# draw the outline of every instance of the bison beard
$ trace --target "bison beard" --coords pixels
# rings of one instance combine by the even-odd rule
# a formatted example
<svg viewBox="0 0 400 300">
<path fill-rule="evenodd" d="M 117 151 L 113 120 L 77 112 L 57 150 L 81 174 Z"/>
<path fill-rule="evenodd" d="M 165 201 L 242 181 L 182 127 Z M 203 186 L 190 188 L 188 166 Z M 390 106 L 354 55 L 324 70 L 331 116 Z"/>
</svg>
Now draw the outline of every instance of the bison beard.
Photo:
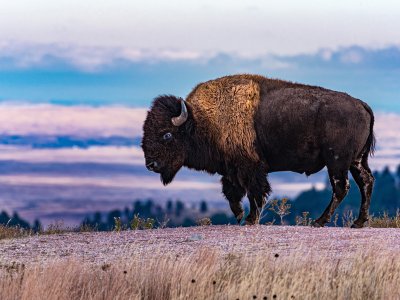
<svg viewBox="0 0 400 300">
<path fill-rule="evenodd" d="M 250 211 L 245 224 L 253 224 L 257 223 L 266 198 L 271 190 L 267 178 L 268 173 L 280 171 L 292 171 L 308 175 L 316 173 L 326 166 L 332 188 L 331 202 L 321 216 L 315 221 L 315 226 L 324 226 L 330 219 L 336 208 L 345 197 L 349 189 L 348 174 L 350 170 L 359 188 L 361 195 L 361 204 L 358 218 L 352 227 L 363 227 L 367 219 L 374 179 L 368 165 L 368 156 L 373 152 L 375 143 L 373 132 L 374 118 L 373 113 L 367 104 L 346 94 L 317 87 L 276 80 L 256 75 L 233 75 L 202 83 L 195 87 L 185 100 L 172 96 L 161 96 L 155 99 L 144 123 L 142 146 L 147 162 L 156 161 L 158 165 L 168 166 L 158 171 L 161 175 L 161 180 L 164 185 L 170 184 L 182 166 L 221 175 L 222 190 L 230 205 L 232 211 L 239 223 L 243 216 L 242 199 L 246 194 L 250 203 Z M 171 140 L 165 141 L 160 137 L 166 132 L 170 133 Z"/>
<path fill-rule="evenodd" d="M 165 186 L 172 182 L 175 176 L 179 170 L 179 169 L 177 170 L 165 170 L 161 171 L 160 176 L 161 181 L 163 184 Z"/>
</svg>

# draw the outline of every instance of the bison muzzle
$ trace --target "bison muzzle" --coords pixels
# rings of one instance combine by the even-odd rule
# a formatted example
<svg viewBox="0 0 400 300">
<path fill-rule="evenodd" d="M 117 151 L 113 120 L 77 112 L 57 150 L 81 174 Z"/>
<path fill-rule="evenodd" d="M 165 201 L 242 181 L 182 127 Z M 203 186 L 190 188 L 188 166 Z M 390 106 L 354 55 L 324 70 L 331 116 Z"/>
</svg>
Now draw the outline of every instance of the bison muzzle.
<svg viewBox="0 0 400 300">
<path fill-rule="evenodd" d="M 352 227 L 363 227 L 368 218 L 370 202 L 374 179 L 368 164 L 369 154 L 373 152 L 375 141 L 373 133 L 374 117 L 373 112 L 367 104 L 344 93 L 317 87 L 268 78 L 257 75 L 234 75 L 220 78 L 197 85 L 185 100 L 171 95 L 165 95 L 155 98 L 144 122 L 144 133 L 142 143 L 147 169 L 159 173 L 164 185 L 169 184 L 182 166 L 192 169 L 206 171 L 211 174 L 221 174 L 222 192 L 229 202 L 231 210 L 239 222 L 243 219 L 244 212 L 240 201 L 246 194 L 250 203 L 250 211 L 245 220 L 246 224 L 254 224 L 258 222 L 261 210 L 271 190 L 267 177 L 268 173 L 280 171 L 292 171 L 308 175 L 316 173 L 326 166 L 332 188 L 332 198 L 327 208 L 315 222 L 315 226 L 323 226 L 330 221 L 332 215 L 349 190 L 348 171 L 350 171 L 361 192 L 361 205 L 358 218 Z"/>
</svg>

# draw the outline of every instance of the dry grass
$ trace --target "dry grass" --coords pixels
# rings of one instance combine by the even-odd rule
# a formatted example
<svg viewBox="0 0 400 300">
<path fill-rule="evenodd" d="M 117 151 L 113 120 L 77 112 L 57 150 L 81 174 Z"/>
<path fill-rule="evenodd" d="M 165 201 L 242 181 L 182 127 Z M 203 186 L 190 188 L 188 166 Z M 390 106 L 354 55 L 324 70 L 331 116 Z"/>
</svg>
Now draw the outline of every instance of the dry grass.
<svg viewBox="0 0 400 300">
<path fill-rule="evenodd" d="M 59 234 L 71 232 L 96 232 L 97 228 L 86 225 L 82 225 L 78 227 L 66 227 L 62 221 L 56 221 L 56 222 L 49 224 L 46 230 L 42 230 L 35 232 L 31 229 L 25 229 L 18 226 L 11 226 L 0 224 L 0 240 L 5 239 L 21 238 L 36 235 L 44 235 Z"/>
<path fill-rule="evenodd" d="M 144 259 L 136 256 L 124 263 L 92 265 L 72 261 L 52 264 L 47 266 L 26 267 L 14 264 L 1 266 L 0 299 L 6 300 L 11 299 L 149 299 L 302 299 L 398 299 L 400 295 L 400 260 L 396 258 L 394 253 L 383 253 L 372 249 L 345 259 L 334 259 L 317 255 L 311 252 L 307 255 L 289 256 L 268 253 L 264 256 L 248 257 L 238 253 L 224 255 L 205 249 L 196 253 L 178 257 L 160 253 L 159 259 Z"/>
<path fill-rule="evenodd" d="M 369 226 L 375 228 L 400 228 L 400 210 L 397 210 L 396 215 L 392 217 L 389 216 L 386 212 L 382 215 L 379 217 L 370 217 Z"/>
<path fill-rule="evenodd" d="M 16 226 L 11 227 L 9 226 L 0 224 L 0 240 L 2 239 L 6 239 L 24 237 L 29 236 L 33 234 L 34 233 L 30 230 L 24 229 L 20 227 Z"/>
</svg>

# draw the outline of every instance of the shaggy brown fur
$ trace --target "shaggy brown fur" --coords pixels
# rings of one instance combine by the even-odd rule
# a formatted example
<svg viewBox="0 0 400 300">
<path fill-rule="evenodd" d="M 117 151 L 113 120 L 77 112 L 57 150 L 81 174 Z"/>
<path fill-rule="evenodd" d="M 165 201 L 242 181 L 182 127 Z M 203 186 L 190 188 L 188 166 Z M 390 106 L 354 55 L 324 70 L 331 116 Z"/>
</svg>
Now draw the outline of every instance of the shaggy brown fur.
<svg viewBox="0 0 400 300">
<path fill-rule="evenodd" d="M 254 126 L 255 113 L 257 110 L 263 96 L 275 90 L 287 88 L 308 88 L 321 89 L 318 87 L 313 87 L 301 84 L 275 79 L 271 79 L 263 76 L 251 74 L 234 75 L 226 76 L 198 84 L 186 98 L 186 102 L 191 105 L 193 113 L 199 132 L 203 134 L 218 146 L 219 150 L 227 159 L 234 159 L 238 157 L 245 157 L 255 162 L 259 161 L 259 155 L 255 148 L 256 134 Z"/>
<path fill-rule="evenodd" d="M 204 133 L 209 136 L 210 141 L 217 144 L 220 151 L 225 157 L 233 159 L 238 156 L 245 156 L 257 162 L 259 158 L 254 146 L 256 138 L 256 134 L 254 126 L 254 115 L 260 101 L 260 88 L 259 84 L 250 78 L 239 76 L 229 76 L 199 84 L 187 98 L 186 102 L 190 104 L 192 108 L 194 118 L 197 122 L 199 129 Z"/>
</svg>

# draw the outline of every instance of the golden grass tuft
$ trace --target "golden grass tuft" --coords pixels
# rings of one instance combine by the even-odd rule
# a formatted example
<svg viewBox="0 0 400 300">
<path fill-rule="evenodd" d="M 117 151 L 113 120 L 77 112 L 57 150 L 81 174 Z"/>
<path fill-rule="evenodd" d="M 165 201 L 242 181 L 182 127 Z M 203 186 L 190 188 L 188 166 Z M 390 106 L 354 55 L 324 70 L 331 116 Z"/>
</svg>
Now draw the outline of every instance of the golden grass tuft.
<svg viewBox="0 0 400 300">
<path fill-rule="evenodd" d="M 28 229 L 26 229 L 16 226 L 12 226 L 12 227 L 5 225 L 0 224 L 0 240 L 2 239 L 6 239 L 24 237 L 29 236 L 33 234 L 33 231 Z"/>
<path fill-rule="evenodd" d="M 92 265 L 74 261 L 55 263 L 45 266 L 8 268 L 0 265 L 0 299 L 6 300 L 11 299 L 133 299 L 279 299 L 398 299 L 400 295 L 400 262 L 395 253 L 387 253 L 371 250 L 361 253 L 356 253 L 346 258 L 321 258 L 317 252 L 307 255 L 289 256 L 284 253 L 266 253 L 262 256 L 246 257 L 244 253 L 232 253 L 226 256 L 207 249 L 195 253 L 179 257 L 162 254 L 156 259 L 144 259 L 140 257 L 133 257 L 129 262 L 107 263 L 100 265 Z"/>
<path fill-rule="evenodd" d="M 384 212 L 381 216 L 377 217 L 371 216 L 369 222 L 369 227 L 378 228 L 400 228 L 400 210 L 397 210 L 396 215 L 392 216 L 392 217 L 387 214 L 389 213 Z"/>
</svg>

